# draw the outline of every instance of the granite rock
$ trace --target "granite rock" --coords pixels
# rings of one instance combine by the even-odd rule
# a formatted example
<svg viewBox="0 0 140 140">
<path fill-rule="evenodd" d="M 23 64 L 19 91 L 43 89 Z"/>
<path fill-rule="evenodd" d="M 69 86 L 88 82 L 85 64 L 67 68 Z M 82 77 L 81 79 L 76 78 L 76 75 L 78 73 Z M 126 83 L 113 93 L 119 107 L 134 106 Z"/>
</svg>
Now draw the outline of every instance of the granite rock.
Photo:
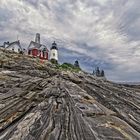
<svg viewBox="0 0 140 140">
<path fill-rule="evenodd" d="M 1 60 L 2 64 L 2 68 L 0 70 L 0 140 L 140 140 L 140 92 L 139 87 L 134 87 L 117 84 L 108 81 L 104 79 L 100 79 L 93 76 L 82 71 L 78 73 L 67 71 L 57 70 L 54 65 L 47 61 L 41 63 L 39 59 L 27 56 L 9 52 L 4 52 L 0 50 L 1 54 L 3 55 L 4 61 Z"/>
</svg>

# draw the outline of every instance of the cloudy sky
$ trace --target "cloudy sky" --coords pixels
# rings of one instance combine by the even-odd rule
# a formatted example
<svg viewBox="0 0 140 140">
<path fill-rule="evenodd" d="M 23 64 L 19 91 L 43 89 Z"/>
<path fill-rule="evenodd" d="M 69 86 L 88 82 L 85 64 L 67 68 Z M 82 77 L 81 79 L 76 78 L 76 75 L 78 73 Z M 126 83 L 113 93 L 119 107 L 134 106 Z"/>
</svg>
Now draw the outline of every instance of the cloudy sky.
<svg viewBox="0 0 140 140">
<path fill-rule="evenodd" d="M 51 42 L 55 40 L 58 44 L 60 55 L 59 53 L 59 57 L 61 62 L 69 62 L 73 63 L 77 58 L 85 71 L 92 72 L 93 68 L 99 66 L 105 70 L 108 79 L 114 81 L 133 81 L 137 82 L 140 81 L 140 0 L 0 0 L 0 44 L 3 44 L 4 41 L 13 41 L 17 39 L 20 39 L 22 46 L 27 47 L 30 41 L 34 39 L 35 33 L 41 33 L 41 39 L 42 43 L 47 45 L 50 49 Z"/>
</svg>

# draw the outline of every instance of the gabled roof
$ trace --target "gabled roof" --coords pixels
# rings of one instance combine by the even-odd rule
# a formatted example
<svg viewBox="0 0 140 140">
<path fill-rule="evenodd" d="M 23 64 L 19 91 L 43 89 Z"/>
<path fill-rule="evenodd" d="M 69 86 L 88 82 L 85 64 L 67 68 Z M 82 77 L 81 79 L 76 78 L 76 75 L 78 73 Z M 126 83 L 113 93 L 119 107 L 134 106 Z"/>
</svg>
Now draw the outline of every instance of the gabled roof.
<svg viewBox="0 0 140 140">
<path fill-rule="evenodd" d="M 22 51 L 22 48 L 20 44 L 20 41 L 18 41 L 20 40 L 16 41 L 6 44 L 9 45 L 5 48 L 9 48 L 13 46 L 13 45 L 17 45 Z"/>
<path fill-rule="evenodd" d="M 49 51 L 45 45 L 37 43 L 33 41 L 31 41 L 28 48 L 29 50 L 37 48 L 35 49 L 37 49 L 41 50 L 46 49 L 46 51 Z M 32 47 L 32 45 L 33 45 L 33 46 Z"/>
</svg>

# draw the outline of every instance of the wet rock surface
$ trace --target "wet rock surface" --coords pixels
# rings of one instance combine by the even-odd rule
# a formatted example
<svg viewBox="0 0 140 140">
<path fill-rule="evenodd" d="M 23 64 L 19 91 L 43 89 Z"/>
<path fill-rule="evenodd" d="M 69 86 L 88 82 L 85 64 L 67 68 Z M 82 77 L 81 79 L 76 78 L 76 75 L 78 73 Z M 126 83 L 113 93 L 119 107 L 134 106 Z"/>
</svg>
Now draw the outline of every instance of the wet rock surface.
<svg viewBox="0 0 140 140">
<path fill-rule="evenodd" d="M 43 62 L 35 58 L 16 54 L 9 52 L 1 52 L 1 57 L 3 54 L 4 61 L 0 70 L 0 140 L 140 140 L 140 91 L 138 86 L 134 87 L 115 84 L 103 79 L 99 79 L 89 74 L 82 72 L 77 73 L 66 71 L 61 71 L 55 68 L 55 66 L 48 62 Z"/>
</svg>

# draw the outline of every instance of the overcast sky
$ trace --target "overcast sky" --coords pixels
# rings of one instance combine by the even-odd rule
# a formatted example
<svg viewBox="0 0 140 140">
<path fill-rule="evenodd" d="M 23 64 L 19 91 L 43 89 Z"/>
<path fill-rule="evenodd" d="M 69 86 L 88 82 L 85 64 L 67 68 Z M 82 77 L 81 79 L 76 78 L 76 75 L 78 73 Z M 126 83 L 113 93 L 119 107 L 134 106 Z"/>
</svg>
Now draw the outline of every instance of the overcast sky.
<svg viewBox="0 0 140 140">
<path fill-rule="evenodd" d="M 20 39 L 22 46 L 27 47 L 30 41 L 34 39 L 35 33 L 39 32 L 41 35 L 41 39 L 42 43 L 46 45 L 50 48 L 51 42 L 56 40 L 59 50 L 59 57 L 61 62 L 69 62 L 73 63 L 77 58 L 80 63 L 82 68 L 86 71 L 91 72 L 97 66 L 99 66 L 105 70 L 108 79 L 114 81 L 133 81 L 137 82 L 140 81 L 140 0 L 0 0 L 0 44 L 3 44 L 4 41 L 15 41 L 17 38 Z"/>
</svg>

